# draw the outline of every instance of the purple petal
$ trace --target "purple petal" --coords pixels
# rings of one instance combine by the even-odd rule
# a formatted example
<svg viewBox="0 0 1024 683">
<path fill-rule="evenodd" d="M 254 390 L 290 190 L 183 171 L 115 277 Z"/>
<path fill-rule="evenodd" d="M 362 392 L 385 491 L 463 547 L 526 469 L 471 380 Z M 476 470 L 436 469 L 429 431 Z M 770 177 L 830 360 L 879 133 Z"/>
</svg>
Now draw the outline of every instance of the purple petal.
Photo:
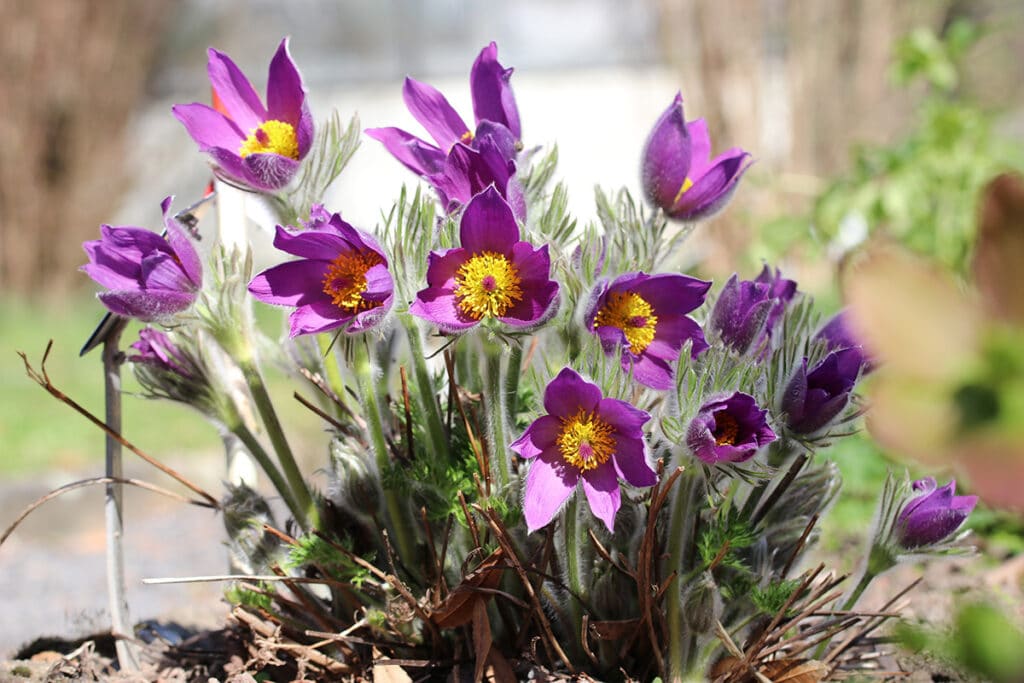
<svg viewBox="0 0 1024 683">
<path fill-rule="evenodd" d="M 452 290 L 433 287 L 429 287 L 418 293 L 416 298 L 409 307 L 409 312 L 434 324 L 444 332 L 461 332 L 477 325 L 479 321 L 468 316 L 462 311 Z"/>
<path fill-rule="evenodd" d="M 639 439 L 617 435 L 616 439 L 617 443 L 613 461 L 617 475 L 630 484 L 637 487 L 646 487 L 653 486 L 657 481 L 657 474 L 647 459 L 647 451 L 643 439 Z"/>
<path fill-rule="evenodd" d="M 257 275 L 248 285 L 248 290 L 258 300 L 268 304 L 291 306 L 299 306 L 316 301 L 331 300 L 323 291 L 323 282 L 329 265 L 326 261 L 300 260 L 279 264 Z"/>
<path fill-rule="evenodd" d="M 516 139 L 521 139 L 521 131 L 519 115 L 513 92 L 509 83 L 513 70 L 504 68 L 497 60 L 497 45 L 493 42 L 482 50 L 473 65 L 470 76 L 470 87 L 472 96 L 474 113 L 477 122 L 487 120 L 503 124 L 510 130 Z"/>
<path fill-rule="evenodd" d="M 610 398 L 602 398 L 597 409 L 598 415 L 615 428 L 616 432 L 622 435 L 639 438 L 642 434 L 642 426 L 650 420 L 650 414 L 622 400 Z"/>
<path fill-rule="evenodd" d="M 649 200 L 655 205 L 664 208 L 673 206 L 677 197 L 687 178 L 690 169 L 692 154 L 692 144 L 685 124 L 681 94 L 677 93 L 672 103 L 658 119 L 645 145 L 642 158 L 641 178 L 644 191 Z"/>
<path fill-rule="evenodd" d="M 463 248 L 452 248 L 443 253 L 431 252 L 428 257 L 427 283 L 429 287 L 453 290 L 455 286 L 455 277 L 458 271 L 469 259 L 471 255 Z"/>
<path fill-rule="evenodd" d="M 702 329 L 697 322 L 686 316 L 667 316 L 663 318 L 659 316 L 654 338 L 644 353 L 669 361 L 677 361 L 681 348 L 687 339 L 692 340 L 691 351 L 691 356 L 695 357 L 708 348 Z"/>
<path fill-rule="evenodd" d="M 274 153 L 255 153 L 247 156 L 242 160 L 252 177 L 256 178 L 262 187 L 273 190 L 280 189 L 289 183 L 297 172 L 300 165 L 299 161 Z"/>
<path fill-rule="evenodd" d="M 195 294 L 175 291 L 150 291 L 128 290 L 118 291 L 101 292 L 97 295 L 101 302 L 111 311 L 117 314 L 138 319 L 145 322 L 159 321 L 188 308 L 195 299 Z"/>
<path fill-rule="evenodd" d="M 287 230 L 281 226 L 277 226 L 273 243 L 275 248 L 290 254 L 309 259 L 332 261 L 341 254 L 356 250 L 355 246 L 341 234 L 326 230 L 310 230 L 295 232 Z"/>
<path fill-rule="evenodd" d="M 365 132 L 368 136 L 381 142 L 393 156 L 410 170 L 421 176 L 426 176 L 443 172 L 446 154 L 441 150 L 398 128 L 390 127 L 367 129 Z"/>
<path fill-rule="evenodd" d="M 614 532 L 614 519 L 620 506 L 621 494 L 615 471 L 610 462 L 582 474 L 583 488 L 592 512 L 595 516 L 604 522 L 610 532 Z"/>
<path fill-rule="evenodd" d="M 198 288 L 202 283 L 202 264 L 197 252 L 191 240 L 184 231 L 179 228 L 176 220 L 168 213 L 169 207 L 169 202 L 164 212 L 164 221 L 166 232 L 166 240 L 174 252 L 181 267 L 188 279 Z"/>
<path fill-rule="evenodd" d="M 306 101 L 306 93 L 301 76 L 288 51 L 288 38 L 281 41 L 270 63 L 267 86 L 267 110 L 268 118 L 289 123 L 295 126 L 299 121 Z"/>
<path fill-rule="evenodd" d="M 267 119 L 267 112 L 262 103 L 259 96 L 246 76 L 228 56 L 210 47 L 208 51 L 208 73 L 213 91 L 224 107 L 228 115 L 244 133 L 258 126 Z"/>
<path fill-rule="evenodd" d="M 694 184 L 673 203 L 667 213 L 670 217 L 686 220 L 697 220 L 709 217 L 725 206 L 738 185 L 739 180 L 750 165 L 745 162 L 750 155 L 737 147 L 717 158 L 701 177 L 694 180 Z"/>
<path fill-rule="evenodd" d="M 141 262 L 141 276 L 144 288 L 148 290 L 168 290 L 184 292 L 196 290 L 195 284 L 190 281 L 173 255 L 162 252 L 156 252 L 144 257 Z"/>
<path fill-rule="evenodd" d="M 460 238 L 461 246 L 474 254 L 490 251 L 501 254 L 507 254 L 515 243 L 519 241 L 520 232 L 510 207 L 492 185 L 472 199 L 467 206 L 461 220 L 460 229 Z"/>
<path fill-rule="evenodd" d="M 666 314 L 684 315 L 700 307 L 704 303 L 706 295 L 712 283 L 687 276 L 672 274 L 645 276 L 629 288 L 638 294 L 651 305 L 659 317 Z M 621 289 L 615 283 L 612 287 L 613 290 Z"/>
<path fill-rule="evenodd" d="M 690 138 L 691 152 L 691 161 L 689 175 L 691 179 L 701 176 L 710 164 L 711 144 L 706 121 L 700 118 L 686 124 L 688 134 Z"/>
<path fill-rule="evenodd" d="M 364 332 L 381 323 L 391 308 L 393 297 L 388 296 L 379 306 L 357 313 L 345 329 L 345 333 L 350 335 Z"/>
<path fill-rule="evenodd" d="M 428 132 L 436 141 L 441 150 L 447 150 L 462 139 L 463 135 L 470 132 L 469 128 L 443 95 L 433 87 L 410 78 L 406 78 L 403 89 L 403 98 L 411 114 Z"/>
<path fill-rule="evenodd" d="M 185 127 L 187 131 L 203 152 L 212 147 L 219 147 L 238 150 L 246 137 L 236 124 L 221 113 L 204 104 L 198 103 L 178 105 L 172 106 L 172 113 Z"/>
<path fill-rule="evenodd" d="M 571 368 L 566 367 L 546 387 L 544 399 L 544 405 L 546 412 L 558 418 L 571 418 L 580 410 L 595 411 L 602 399 L 602 392 L 597 385 L 587 382 Z"/>
<path fill-rule="evenodd" d="M 533 459 L 526 480 L 523 505 L 524 516 L 530 533 L 545 526 L 551 521 L 574 490 L 579 477 L 578 471 L 574 468 L 562 466 L 543 455 Z"/>
<path fill-rule="evenodd" d="M 562 425 L 556 417 L 549 415 L 543 415 L 530 424 L 522 436 L 511 444 L 510 448 L 522 458 L 530 459 L 540 455 L 543 451 L 554 447 Z"/>
<path fill-rule="evenodd" d="M 385 264 L 377 264 L 366 271 L 365 275 L 366 283 L 366 287 L 362 294 L 363 299 L 369 301 L 384 301 L 393 294 L 394 288 L 394 282 L 389 269 Z"/>
<path fill-rule="evenodd" d="M 622 357 L 622 366 L 626 372 L 632 371 L 633 379 L 641 384 L 657 391 L 665 391 L 671 389 L 674 385 L 674 372 L 669 361 L 654 356 L 649 353 L 650 347 L 636 357 L 629 353 L 623 352 Z"/>
<path fill-rule="evenodd" d="M 289 316 L 290 330 L 290 337 L 295 337 L 304 334 L 309 334 L 322 332 L 342 326 L 352 319 L 353 314 L 335 305 L 328 300 L 320 300 L 299 307 Z"/>
<path fill-rule="evenodd" d="M 251 171 L 237 151 L 220 147 L 214 147 L 204 150 L 213 162 L 219 177 L 233 184 L 259 191 L 265 191 L 275 189 L 265 185 L 261 179 L 253 175 Z"/>
</svg>

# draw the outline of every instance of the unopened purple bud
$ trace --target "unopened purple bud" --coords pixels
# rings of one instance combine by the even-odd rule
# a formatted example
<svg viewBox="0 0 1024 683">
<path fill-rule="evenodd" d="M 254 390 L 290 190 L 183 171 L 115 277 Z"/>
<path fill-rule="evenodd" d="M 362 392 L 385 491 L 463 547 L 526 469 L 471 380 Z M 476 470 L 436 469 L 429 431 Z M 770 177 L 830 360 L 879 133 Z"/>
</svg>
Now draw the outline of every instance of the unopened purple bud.
<svg viewBox="0 0 1024 683">
<path fill-rule="evenodd" d="M 872 369 L 870 360 L 861 343 L 854 335 L 850 329 L 845 311 L 840 311 L 828 321 L 817 333 L 816 338 L 823 340 L 827 343 L 829 350 L 855 349 L 859 354 L 862 372 L 867 373 Z"/>
<path fill-rule="evenodd" d="M 912 499 L 905 505 L 898 518 L 894 533 L 895 542 L 904 550 L 912 550 L 937 544 L 947 539 L 960 528 L 977 503 L 977 495 L 959 496 L 954 495 L 956 483 L 954 478 L 946 486 L 939 488 L 934 478 L 928 477 L 914 482 L 912 487 L 921 494 Z"/>
<path fill-rule="evenodd" d="M 795 433 L 807 435 L 815 433 L 827 426 L 846 406 L 853 388 L 859 376 L 862 359 L 859 351 L 854 348 L 832 352 L 808 372 L 806 357 L 789 382 L 783 395 L 781 409 L 786 415 L 787 426 Z"/>
<path fill-rule="evenodd" d="M 796 293 L 796 282 L 781 277 L 777 269 L 773 272 L 766 266 L 756 279 L 740 281 L 735 273 L 725 284 L 711 313 L 708 326 L 725 345 L 742 354 L 771 336 L 772 331 Z"/>
</svg>

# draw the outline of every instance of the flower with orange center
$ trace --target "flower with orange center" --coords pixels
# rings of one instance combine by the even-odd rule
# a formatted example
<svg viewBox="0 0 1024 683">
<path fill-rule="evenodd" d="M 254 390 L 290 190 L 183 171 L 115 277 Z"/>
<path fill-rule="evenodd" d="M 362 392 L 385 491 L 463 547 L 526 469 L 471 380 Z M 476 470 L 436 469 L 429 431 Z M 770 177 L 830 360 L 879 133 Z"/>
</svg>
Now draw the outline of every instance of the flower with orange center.
<svg viewBox="0 0 1024 683">
<path fill-rule="evenodd" d="M 341 328 L 348 334 L 364 331 L 380 322 L 392 305 L 394 285 L 385 256 L 373 239 L 342 220 L 338 214 L 329 214 L 319 206 L 315 206 L 305 231 L 288 231 L 278 225 L 274 243 L 278 249 L 304 258 L 275 266 L 257 275 L 249 285 L 249 290 L 257 299 L 266 303 L 297 307 L 290 317 L 290 335 L 294 336 Z"/>
<path fill-rule="evenodd" d="M 492 185 L 471 200 L 463 213 L 460 225 L 460 247 L 430 254 L 427 275 L 427 288 L 420 291 L 409 309 L 411 313 L 434 324 L 445 333 L 457 333 L 470 329 L 486 319 L 493 319 L 512 327 L 523 328 L 537 326 L 554 313 L 558 284 L 550 279 L 550 259 L 547 246 L 538 248 L 519 239 L 520 232 L 511 208 Z"/>
<path fill-rule="evenodd" d="M 776 435 L 766 422 L 767 411 L 759 407 L 753 397 L 744 393 L 736 392 L 726 398 L 707 402 L 700 409 L 697 416 L 690 422 L 686 437 L 687 445 L 699 459 L 709 464 L 721 462 L 743 462 L 753 457 L 761 447 L 775 440 Z"/>
<path fill-rule="evenodd" d="M 528 528 L 531 532 L 548 524 L 580 483 L 592 511 L 612 532 L 616 514 L 621 502 L 619 478 L 637 487 L 652 486 L 656 481 L 656 474 L 649 461 L 642 426 L 651 418 L 648 413 L 618 399 L 605 398 L 597 385 L 587 382 L 570 368 L 565 368 L 547 386 L 544 397 L 545 414 L 536 419 L 510 448 L 522 458 L 532 460 L 526 479 L 523 507 Z"/>
<path fill-rule="evenodd" d="M 641 272 L 624 274 L 611 283 L 600 286 L 595 292 L 586 317 L 588 331 L 599 336 L 607 354 L 621 352 L 622 366 L 642 384 L 658 390 L 669 389 L 673 383 L 673 364 L 679 357 L 682 348 L 687 339 L 691 340 L 691 354 L 695 356 L 707 347 L 701 327 L 686 314 L 702 305 L 710 283 L 682 275 L 648 275 Z"/>
</svg>

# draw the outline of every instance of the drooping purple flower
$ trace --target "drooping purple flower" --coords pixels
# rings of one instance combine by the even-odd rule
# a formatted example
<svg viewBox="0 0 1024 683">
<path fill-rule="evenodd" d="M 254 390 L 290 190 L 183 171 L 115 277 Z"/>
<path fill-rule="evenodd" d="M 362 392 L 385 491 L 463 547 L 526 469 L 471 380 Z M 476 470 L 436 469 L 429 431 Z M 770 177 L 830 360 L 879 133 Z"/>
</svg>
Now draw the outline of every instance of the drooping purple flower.
<svg viewBox="0 0 1024 683">
<path fill-rule="evenodd" d="M 113 313 L 146 321 L 162 320 L 189 307 L 193 302 L 202 283 L 202 269 L 199 257 L 189 238 L 169 213 L 172 197 L 166 197 L 161 204 L 165 229 L 165 237 L 144 228 L 101 226 L 101 240 L 84 242 L 83 247 L 91 261 L 80 269 L 110 291 L 98 293 L 99 300 Z"/>
<path fill-rule="evenodd" d="M 521 188 L 515 178 L 515 161 L 521 137 L 521 126 L 514 96 L 509 81 L 513 70 L 502 66 L 497 60 L 497 46 L 493 42 L 481 51 L 470 72 L 470 88 L 473 102 L 475 129 L 471 130 L 443 95 L 433 87 L 410 78 L 404 82 L 403 96 L 410 113 L 427 131 L 437 144 L 432 144 L 396 127 L 367 129 L 366 134 L 382 143 L 397 160 L 435 187 L 445 210 L 450 213 L 466 205 L 471 198 L 493 184 L 520 217 L 526 213 Z"/>
<path fill-rule="evenodd" d="M 571 368 L 564 368 L 545 390 L 544 406 L 547 413 L 536 419 L 510 447 L 522 458 L 533 460 L 526 480 L 523 507 L 528 530 L 532 532 L 547 525 L 576 488 L 580 481 L 592 512 L 612 531 L 621 500 L 619 478 L 636 487 L 648 487 L 656 484 L 656 474 L 651 465 L 641 428 L 651 418 L 648 413 L 620 400 L 605 398 L 597 385 L 587 382 Z"/>
<path fill-rule="evenodd" d="M 903 550 L 912 550 L 940 543 L 952 535 L 965 521 L 977 503 L 977 496 L 954 496 L 956 483 L 953 479 L 944 487 L 938 488 L 935 478 L 929 477 L 914 482 L 911 487 L 921 494 L 910 500 L 905 506 L 898 517 L 894 531 L 894 540 Z"/>
<path fill-rule="evenodd" d="M 212 48 L 208 52 L 208 72 L 213 93 L 214 107 L 199 103 L 175 105 L 172 111 L 204 153 L 208 154 L 218 175 L 230 183 L 258 191 L 273 191 L 281 188 L 291 181 L 310 149 L 314 134 L 313 119 L 308 107 L 302 78 L 288 52 L 288 38 L 282 40 L 269 66 L 266 107 L 247 77 L 228 56 Z"/>
<path fill-rule="evenodd" d="M 175 373 L 185 379 L 196 379 L 200 373 L 196 369 L 193 361 L 180 350 L 170 339 L 166 334 L 152 327 L 147 327 L 139 330 L 139 339 L 129 347 L 137 352 L 127 356 L 130 362 L 147 364 L 161 371 Z"/>
<path fill-rule="evenodd" d="M 409 309 L 410 313 L 429 321 L 446 333 L 456 333 L 468 330 L 487 318 L 494 318 L 507 325 L 520 328 L 536 326 L 553 314 L 559 285 L 550 278 L 550 258 L 547 245 L 537 248 L 528 242 L 520 241 L 520 232 L 511 208 L 493 186 L 471 199 L 462 216 L 460 226 L 460 246 L 443 252 L 430 252 L 427 274 L 427 287 L 419 292 Z"/>
<path fill-rule="evenodd" d="M 753 457 L 759 448 L 775 440 L 776 435 L 766 422 L 767 411 L 760 408 L 753 397 L 744 393 L 736 392 L 726 398 L 711 401 L 703 405 L 688 427 L 687 445 L 699 459 L 709 464 L 721 462 L 743 462 Z"/>
<path fill-rule="evenodd" d="M 363 332 L 380 322 L 392 306 L 394 285 L 383 250 L 370 236 L 354 228 L 335 213 L 325 221 L 323 207 L 315 208 L 307 226 L 316 226 L 296 233 L 278 225 L 274 241 L 275 248 L 302 258 L 275 266 L 257 275 L 248 286 L 254 298 L 269 304 L 297 307 L 289 317 L 291 337 L 341 328 L 348 334 Z"/>
<path fill-rule="evenodd" d="M 781 409 L 786 416 L 786 424 L 794 433 L 806 435 L 814 434 L 828 425 L 846 406 L 861 371 L 862 357 L 858 349 L 848 348 L 831 352 L 811 370 L 807 370 L 807 358 L 803 359 L 800 366 L 787 385 L 782 398 Z"/>
<path fill-rule="evenodd" d="M 687 221 L 695 221 L 709 217 L 723 208 L 732 196 L 740 179 L 749 166 L 749 153 L 739 148 L 732 148 L 710 160 L 711 145 L 706 123 L 702 118 L 686 123 L 684 116 L 681 94 L 677 93 L 672 103 L 657 121 L 647 140 L 643 153 L 641 178 L 644 192 L 650 202 L 664 211 L 670 218 Z"/>
<path fill-rule="evenodd" d="M 794 281 L 782 278 L 777 269 L 773 273 L 766 265 L 756 279 L 740 281 L 735 274 L 729 279 L 722 289 L 709 318 L 708 326 L 725 345 L 742 354 L 769 338 L 774 327 L 795 295 L 797 286 Z"/>
<path fill-rule="evenodd" d="M 606 353 L 612 354 L 622 347 L 621 358 L 623 368 L 631 371 L 638 382 L 658 390 L 671 388 L 674 375 L 672 365 L 677 359 L 686 340 L 692 340 L 691 354 L 695 356 L 708 347 L 700 326 L 686 314 L 701 306 L 711 283 L 686 276 L 672 274 L 648 275 L 641 272 L 621 275 L 610 284 L 606 283 L 597 289 L 585 319 L 588 331 L 599 336 Z"/>
<path fill-rule="evenodd" d="M 869 372 L 872 368 L 872 364 L 862 344 L 853 334 L 849 327 L 845 311 L 841 311 L 829 319 L 814 337 L 818 339 L 822 339 L 827 343 L 829 350 L 853 349 L 858 351 L 863 374 Z"/>
</svg>

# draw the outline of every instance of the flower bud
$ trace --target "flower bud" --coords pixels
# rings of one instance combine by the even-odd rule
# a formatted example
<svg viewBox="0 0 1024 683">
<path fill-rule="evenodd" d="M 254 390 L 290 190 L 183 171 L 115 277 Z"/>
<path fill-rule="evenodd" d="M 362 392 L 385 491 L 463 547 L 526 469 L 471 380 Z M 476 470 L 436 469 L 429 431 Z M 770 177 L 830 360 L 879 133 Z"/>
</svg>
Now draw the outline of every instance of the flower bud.
<svg viewBox="0 0 1024 683">
<path fill-rule="evenodd" d="M 820 431 L 829 425 L 845 408 L 861 370 L 862 356 L 859 350 L 850 348 L 832 352 L 808 372 L 806 357 L 788 384 L 783 395 L 781 409 L 785 413 L 787 426 L 795 433 L 809 435 Z"/>
<path fill-rule="evenodd" d="M 939 544 L 946 540 L 956 532 L 967 518 L 977 503 L 977 496 L 954 496 L 956 483 L 953 479 L 944 487 L 938 488 L 935 478 L 929 477 L 913 482 L 912 489 L 922 493 L 905 504 L 899 515 L 894 530 L 894 541 L 903 550 L 914 550 Z"/>
<path fill-rule="evenodd" d="M 342 438 L 333 438 L 330 444 L 330 460 L 331 466 L 327 494 L 335 504 L 352 512 L 370 514 L 378 510 L 381 503 L 381 484 L 372 458 L 365 448 Z"/>
<path fill-rule="evenodd" d="M 681 597 L 683 618 L 688 628 L 695 634 L 704 634 L 710 632 L 722 615 L 723 605 L 719 590 L 711 573 L 706 571 L 684 588 Z"/>
</svg>

